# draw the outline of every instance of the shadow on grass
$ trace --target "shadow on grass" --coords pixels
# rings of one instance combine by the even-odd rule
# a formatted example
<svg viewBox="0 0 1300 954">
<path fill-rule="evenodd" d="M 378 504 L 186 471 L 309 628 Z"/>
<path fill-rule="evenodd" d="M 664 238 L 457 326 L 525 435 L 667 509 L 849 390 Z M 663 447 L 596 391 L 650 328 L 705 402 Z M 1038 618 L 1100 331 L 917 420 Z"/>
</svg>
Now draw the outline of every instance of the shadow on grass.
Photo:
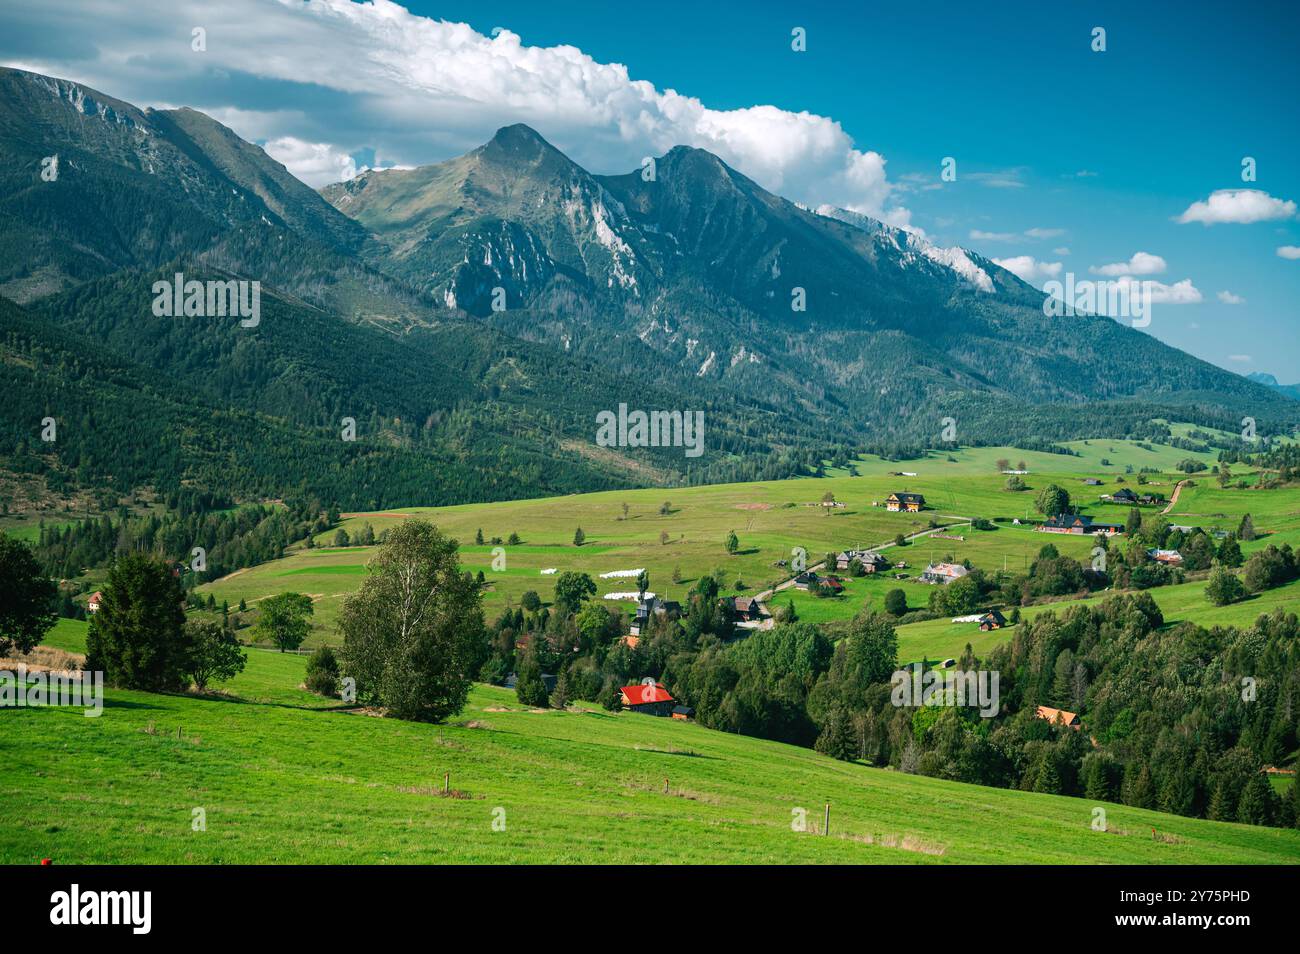
<svg viewBox="0 0 1300 954">
<path fill-rule="evenodd" d="M 353 709 L 356 705 L 340 702 L 336 704 L 320 705 L 309 705 L 275 701 L 268 699 L 247 698 L 231 694 L 206 692 L 207 693 L 182 693 L 179 697 L 203 701 L 262 706 L 312 712 L 326 712 Z"/>
<path fill-rule="evenodd" d="M 148 703 L 128 700 L 111 698 L 106 696 L 103 702 L 104 709 L 111 709 L 115 708 L 128 709 L 155 710 L 161 708 L 160 706 Z"/>
</svg>

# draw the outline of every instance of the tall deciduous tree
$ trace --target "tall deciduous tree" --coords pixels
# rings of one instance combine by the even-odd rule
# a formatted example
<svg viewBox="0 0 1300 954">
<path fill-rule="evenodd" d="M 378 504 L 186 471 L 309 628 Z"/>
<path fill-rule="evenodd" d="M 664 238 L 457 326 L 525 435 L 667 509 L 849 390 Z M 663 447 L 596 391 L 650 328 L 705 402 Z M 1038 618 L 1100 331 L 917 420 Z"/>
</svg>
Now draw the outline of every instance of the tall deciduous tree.
<svg viewBox="0 0 1300 954">
<path fill-rule="evenodd" d="M 459 568 L 458 545 L 425 520 L 410 520 L 393 529 L 373 560 L 360 590 L 344 602 L 338 625 L 343 634 L 343 672 L 356 679 L 358 696 L 386 707 L 392 716 L 419 721 L 440 721 L 464 707 L 473 675 L 481 664 L 486 645 L 479 587 Z"/>
<path fill-rule="evenodd" d="M 265 639 L 279 648 L 281 652 L 298 649 L 311 630 L 308 619 L 314 613 L 311 598 L 301 593 L 286 592 L 263 600 L 260 605 L 260 616 L 254 630 L 258 638 Z"/>
<path fill-rule="evenodd" d="M 555 602 L 566 607 L 568 612 L 576 612 L 584 601 L 596 593 L 596 585 L 589 575 L 574 571 L 566 571 L 556 579 L 554 594 Z"/>
<path fill-rule="evenodd" d="M 1040 491 L 1036 498 L 1035 505 L 1037 510 L 1045 516 L 1054 516 L 1070 512 L 1070 498 L 1068 492 L 1056 484 L 1049 484 Z"/>
<path fill-rule="evenodd" d="M 205 690 L 211 681 L 222 681 L 231 679 L 245 668 L 247 658 L 234 634 L 219 624 L 207 621 L 186 623 L 186 635 L 191 648 L 186 670 L 198 690 Z"/>
</svg>

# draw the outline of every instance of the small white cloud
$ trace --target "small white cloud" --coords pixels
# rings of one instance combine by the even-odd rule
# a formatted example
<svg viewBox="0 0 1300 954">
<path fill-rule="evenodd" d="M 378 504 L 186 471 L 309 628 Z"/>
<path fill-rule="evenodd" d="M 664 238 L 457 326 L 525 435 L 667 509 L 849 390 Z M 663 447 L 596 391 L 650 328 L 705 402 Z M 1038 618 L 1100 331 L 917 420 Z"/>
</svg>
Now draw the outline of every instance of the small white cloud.
<svg viewBox="0 0 1300 954">
<path fill-rule="evenodd" d="M 1300 246 L 1287 246 L 1279 246 L 1276 250 L 1277 255 L 1285 259 L 1294 260 L 1300 259 Z"/>
<path fill-rule="evenodd" d="M 1128 275 L 1149 275 L 1163 273 L 1168 265 L 1162 257 L 1140 251 L 1134 254 L 1129 261 L 1098 266 L 1094 266 L 1090 268 L 1091 273 L 1114 277 Z"/>
<path fill-rule="evenodd" d="M 1221 223 L 1232 223 L 1247 224 L 1266 220 L 1290 218 L 1296 214 L 1296 202 L 1276 198 L 1261 190 L 1243 189 L 1226 189 L 1213 192 L 1206 200 L 1192 203 L 1176 220 L 1180 223 L 1200 222 L 1206 225 Z"/>
<path fill-rule="evenodd" d="M 316 188 L 332 183 L 353 178 L 359 172 L 356 163 L 351 156 L 326 143 L 309 143 L 287 135 L 267 141 L 264 146 L 265 153 L 283 164 L 298 179 Z"/>
<path fill-rule="evenodd" d="M 985 172 L 964 173 L 964 177 L 981 185 L 992 188 L 1023 188 L 1025 184 L 1022 179 L 1023 168 L 1013 168 L 1005 170 Z"/>
<path fill-rule="evenodd" d="M 1217 297 L 1220 302 L 1230 305 L 1237 305 L 1244 304 L 1245 299 L 1227 290 L 1222 290 L 1217 293 Z"/>
<path fill-rule="evenodd" d="M 1099 173 L 1085 169 L 1077 171 L 1074 175 L 1078 178 L 1085 178 L 1096 177 Z"/>
<path fill-rule="evenodd" d="M 1144 289 L 1149 296 L 1151 304 L 1176 305 L 1196 304 L 1204 301 L 1201 293 L 1188 278 L 1170 285 L 1148 279 L 1136 279 L 1130 276 L 1124 276 L 1114 280 L 1116 285 L 1129 286 L 1130 294 L 1137 294 Z"/>
<path fill-rule="evenodd" d="M 1060 236 L 1065 233 L 1063 229 L 1054 229 L 1032 228 L 1021 233 L 1007 232 L 991 232 L 974 229 L 970 231 L 969 236 L 972 240 L 1007 242 L 1020 240 L 1024 238 L 1035 239 L 1042 239 Z"/>
<path fill-rule="evenodd" d="M 1251 363 L 1253 360 L 1252 356 L 1244 354 L 1233 354 L 1228 356 L 1228 360 L 1237 363 Z"/>
<path fill-rule="evenodd" d="M 1052 251 L 1054 255 L 1063 256 L 1068 256 L 1071 254 L 1071 250 L 1067 247 L 1062 246 L 1053 249 Z"/>
<path fill-rule="evenodd" d="M 1062 262 L 1040 262 L 1028 255 L 999 259 L 993 259 L 994 263 L 1007 270 L 1031 285 L 1035 285 L 1059 275 L 1062 269 Z"/>
</svg>

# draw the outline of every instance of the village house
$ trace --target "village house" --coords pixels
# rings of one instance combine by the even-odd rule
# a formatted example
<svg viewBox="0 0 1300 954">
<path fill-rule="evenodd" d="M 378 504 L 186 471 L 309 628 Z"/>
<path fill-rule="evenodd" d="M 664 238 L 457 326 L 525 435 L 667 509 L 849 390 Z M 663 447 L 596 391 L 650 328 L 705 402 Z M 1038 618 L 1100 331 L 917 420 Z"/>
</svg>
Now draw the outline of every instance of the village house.
<svg viewBox="0 0 1300 954">
<path fill-rule="evenodd" d="M 1109 495 L 1103 495 L 1102 499 L 1107 499 L 1115 503 L 1138 504 L 1138 495 L 1132 490 L 1128 488 L 1123 488 Z"/>
<path fill-rule="evenodd" d="M 1077 514 L 1059 514 L 1047 518 L 1037 529 L 1044 532 L 1079 534 L 1103 534 L 1109 536 L 1124 532 L 1124 528 L 1116 524 L 1096 523 L 1088 516 Z"/>
<path fill-rule="evenodd" d="M 557 684 L 558 678 L 556 675 L 542 673 L 540 678 L 546 691 L 548 694 L 554 691 Z M 508 689 L 516 689 L 518 682 L 518 677 L 517 673 L 511 673 L 506 678 L 504 682 L 504 687 Z"/>
<path fill-rule="evenodd" d="M 656 596 L 652 596 L 639 601 L 635 615 L 630 626 L 629 632 L 633 636 L 641 636 L 648 628 L 651 616 L 659 616 L 677 620 L 682 614 L 680 602 L 662 600 Z"/>
<path fill-rule="evenodd" d="M 1007 625 L 1007 621 L 1003 614 L 997 610 L 993 610 L 980 617 L 979 624 L 980 631 L 991 631 L 1000 629 Z"/>
<path fill-rule="evenodd" d="M 661 716 L 668 716 L 672 714 L 675 700 L 663 687 L 655 684 L 638 684 L 622 687 L 620 691 L 623 707 L 637 713 Z"/>
<path fill-rule="evenodd" d="M 891 493 L 886 499 L 886 510 L 897 512 L 919 512 L 925 508 L 925 499 L 922 494 L 905 492 Z"/>
<path fill-rule="evenodd" d="M 1158 563 L 1174 566 L 1180 566 L 1183 562 L 1183 558 L 1180 552 L 1176 550 L 1160 549 L 1147 549 L 1147 556 Z"/>
<path fill-rule="evenodd" d="M 102 599 L 102 592 L 96 590 L 89 598 L 87 604 L 87 610 L 91 613 L 95 613 L 99 610 Z"/>
<path fill-rule="evenodd" d="M 678 720 L 689 721 L 693 716 L 694 710 L 690 707 L 682 705 L 678 705 L 673 708 L 671 714 L 671 718 Z"/>
<path fill-rule="evenodd" d="M 847 550 L 838 554 L 836 558 L 836 569 L 841 572 L 849 570 L 852 560 L 857 559 L 866 573 L 873 573 L 888 567 L 888 560 L 879 553 L 869 550 Z"/>
<path fill-rule="evenodd" d="M 923 582 L 931 584 L 947 584 L 966 575 L 970 572 L 966 567 L 960 564 L 944 563 L 930 563 L 918 578 Z"/>
<path fill-rule="evenodd" d="M 1077 714 L 1068 711 L 1041 705 L 1036 708 L 1036 716 L 1052 724 L 1059 724 L 1067 726 L 1077 731 L 1082 727 Z"/>
<path fill-rule="evenodd" d="M 736 627 L 742 629 L 762 629 L 771 628 L 772 616 L 765 604 L 757 598 L 747 597 L 730 597 L 727 602 L 736 622 Z"/>
<path fill-rule="evenodd" d="M 1086 478 L 1082 481 L 1085 485 L 1092 486 L 1101 486 L 1103 482 L 1099 479 L 1095 478 Z"/>
</svg>

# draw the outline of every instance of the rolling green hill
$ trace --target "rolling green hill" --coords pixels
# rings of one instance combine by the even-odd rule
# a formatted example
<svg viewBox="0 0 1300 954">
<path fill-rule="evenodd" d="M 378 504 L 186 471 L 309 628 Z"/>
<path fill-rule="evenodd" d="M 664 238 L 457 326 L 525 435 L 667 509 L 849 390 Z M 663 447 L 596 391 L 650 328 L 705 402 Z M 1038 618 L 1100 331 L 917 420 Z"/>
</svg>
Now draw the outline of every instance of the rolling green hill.
<svg viewBox="0 0 1300 954">
<path fill-rule="evenodd" d="M 478 687 L 454 724 L 439 728 L 329 710 L 324 702 L 294 688 L 302 678 L 303 658 L 252 650 L 247 670 L 210 699 L 110 690 L 102 717 L 88 720 L 77 710 L 23 709 L 6 712 L 0 748 L 7 769 L 0 781 L 0 863 L 28 863 L 45 856 L 59 863 L 903 863 L 1294 864 L 1300 861 L 1300 832 L 1197 820 L 1077 799 L 971 786 L 834 761 L 811 751 L 630 713 L 613 714 L 582 708 L 541 713 L 522 709 L 508 691 Z M 65 623 L 50 641 L 73 651 L 80 645 L 81 626 Z M 831 804 L 830 837 L 819 837 L 825 804 Z M 1097 807 L 1104 808 L 1108 832 L 1091 828 Z M 192 830 L 195 809 L 205 812 L 206 831 Z M 791 828 L 800 808 L 806 812 L 806 831 Z M 448 772 L 453 796 L 440 794 Z"/>
<path fill-rule="evenodd" d="M 1128 509 L 1101 503 L 1099 495 L 1115 490 L 1125 468 L 1169 468 L 1186 457 L 1212 458 L 1171 447 L 1124 441 L 1077 442 L 1080 457 L 1004 448 L 962 448 L 903 463 L 863 457 L 854 464 L 859 476 L 847 476 L 842 468 L 826 478 L 659 489 L 624 490 L 536 500 L 348 514 L 340 526 L 352 536 L 368 523 L 376 533 L 416 514 L 431 520 L 460 541 L 463 565 L 491 583 L 484 602 L 490 614 L 514 603 L 529 589 L 548 600 L 554 579 L 542 569 L 583 571 L 597 580 L 601 595 L 635 588 L 628 579 L 598 579 L 602 573 L 646 567 L 653 592 L 680 601 L 701 574 L 724 568 L 728 593 L 753 596 L 789 575 L 777 563 L 802 546 L 814 563 L 830 551 L 884 545 L 891 560 L 907 561 L 904 580 L 895 573 L 849 582 L 845 597 L 829 600 L 782 590 L 776 602 L 794 600 L 801 616 L 815 623 L 852 616 L 866 602 L 880 609 L 886 589 L 902 586 L 913 608 L 925 607 L 930 588 L 909 581 L 926 563 L 951 557 L 988 570 L 1024 570 L 1047 542 L 1076 559 L 1086 558 L 1095 544 L 1090 538 L 1041 534 L 1011 521 L 1034 517 L 1034 492 L 1052 481 L 1067 488 L 1086 513 L 1123 523 Z M 317 549 L 294 548 L 281 560 L 251 568 L 200 588 L 233 605 L 289 589 L 310 594 L 317 603 L 313 641 L 334 641 L 333 622 L 341 601 L 358 586 L 371 550 L 363 547 L 332 548 L 333 530 L 316 536 Z M 1270 542 L 1300 543 L 1300 495 L 1295 491 L 1220 490 L 1204 474 L 1196 486 L 1184 488 L 1169 520 L 1235 530 L 1242 514 L 1253 509 L 1256 526 L 1271 535 L 1243 546 L 1248 554 Z M 930 508 L 921 514 L 890 513 L 879 505 L 892 490 L 922 491 Z M 1028 492 L 1008 493 L 994 463 L 1003 458 L 1029 465 Z M 518 533 L 522 545 L 504 546 L 505 570 L 493 570 L 494 545 L 473 543 L 480 529 L 486 541 Z M 922 535 L 901 549 L 891 546 L 896 535 L 926 534 L 932 518 L 962 540 Z M 1149 474 L 1147 488 L 1170 497 L 1182 473 Z M 992 531 L 972 530 L 967 523 L 973 517 L 1004 520 Z M 733 529 L 741 542 L 738 554 L 729 557 L 723 543 Z M 827 511 L 820 503 L 827 491 L 845 506 Z M 1105 482 L 1099 487 L 1085 486 L 1081 479 L 1095 475 Z M 585 546 L 572 545 L 576 528 L 584 529 Z M 925 623 L 927 652 L 934 623 Z M 905 468 L 916 477 L 892 476 Z M 959 654 L 964 642 L 944 654 Z"/>
</svg>

